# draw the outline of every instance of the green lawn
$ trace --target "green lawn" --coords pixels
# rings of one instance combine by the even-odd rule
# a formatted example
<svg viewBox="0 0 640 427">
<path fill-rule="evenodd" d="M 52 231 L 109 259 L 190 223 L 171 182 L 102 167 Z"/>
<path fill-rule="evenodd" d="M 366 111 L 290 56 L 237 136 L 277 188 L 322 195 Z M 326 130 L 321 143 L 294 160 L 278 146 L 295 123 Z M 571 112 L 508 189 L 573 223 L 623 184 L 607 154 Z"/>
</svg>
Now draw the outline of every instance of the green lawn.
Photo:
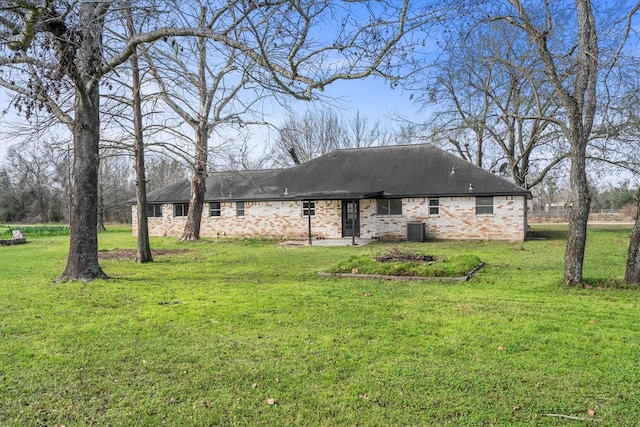
<svg viewBox="0 0 640 427">
<path fill-rule="evenodd" d="M 640 425 L 640 291 L 619 286 L 624 270 L 630 228 L 590 229 L 584 273 L 592 287 L 568 288 L 561 283 L 565 232 L 560 226 L 537 226 L 537 235 L 546 239 L 518 243 L 411 243 L 399 247 L 445 257 L 471 255 L 487 263 L 469 282 L 397 282 L 319 277 L 315 274 L 355 255 L 373 255 L 396 245 L 380 243 L 362 247 L 311 247 L 285 249 L 267 240 L 206 240 L 196 245 L 178 243 L 174 239 L 152 238 L 153 249 L 178 249 L 177 254 L 156 256 L 155 263 L 142 265 L 126 259 L 107 259 L 101 265 L 112 280 L 87 283 L 53 283 L 65 266 L 68 236 L 30 238 L 27 245 L 0 247 L 0 426 L 150 425 L 199 426 L 220 425 L 428 426 L 433 425 Z M 100 250 L 135 249 L 135 240 L 129 229 L 117 228 L 100 235 Z M 547 414 L 587 417 L 592 409 L 598 422 L 552 417 Z"/>
</svg>

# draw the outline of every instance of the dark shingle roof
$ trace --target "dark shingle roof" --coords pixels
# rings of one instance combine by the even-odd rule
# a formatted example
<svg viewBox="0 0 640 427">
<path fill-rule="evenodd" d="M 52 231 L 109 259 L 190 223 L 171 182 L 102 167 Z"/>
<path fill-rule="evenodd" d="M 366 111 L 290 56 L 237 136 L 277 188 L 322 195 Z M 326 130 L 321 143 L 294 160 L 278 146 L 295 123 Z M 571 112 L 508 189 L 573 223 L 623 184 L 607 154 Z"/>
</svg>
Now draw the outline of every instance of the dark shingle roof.
<svg viewBox="0 0 640 427">
<path fill-rule="evenodd" d="M 355 199 L 371 197 L 411 197 L 521 195 L 530 196 L 529 192 L 512 183 L 443 150 L 428 144 L 393 146 L 338 150 L 288 169 L 222 172 L 209 174 L 205 201 L 242 200 L 332 199 Z M 170 202 L 189 202 L 189 180 L 148 193 L 149 203 Z"/>
</svg>

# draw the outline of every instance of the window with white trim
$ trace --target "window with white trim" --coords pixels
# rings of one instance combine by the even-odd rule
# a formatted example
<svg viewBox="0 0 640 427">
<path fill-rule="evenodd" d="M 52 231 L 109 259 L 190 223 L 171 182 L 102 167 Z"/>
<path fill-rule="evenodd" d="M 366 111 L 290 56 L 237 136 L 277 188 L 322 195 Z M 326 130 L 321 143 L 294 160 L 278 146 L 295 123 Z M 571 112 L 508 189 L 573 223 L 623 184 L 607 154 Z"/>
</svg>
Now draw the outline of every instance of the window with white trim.
<svg viewBox="0 0 640 427">
<path fill-rule="evenodd" d="M 391 199 L 376 199 L 376 209 L 377 215 L 387 216 L 390 215 L 402 215 L 402 198 L 395 198 Z"/>
<path fill-rule="evenodd" d="M 493 196 L 485 196 L 481 197 L 476 197 L 476 215 L 489 215 L 493 214 Z"/>
<path fill-rule="evenodd" d="M 243 202 L 236 202 L 236 216 L 239 217 L 243 217 L 245 214 L 245 203 Z"/>
<path fill-rule="evenodd" d="M 303 201 L 302 204 L 302 213 L 303 217 L 307 217 L 307 216 L 311 215 L 312 217 L 316 215 L 316 202 L 314 201 Z"/>
<path fill-rule="evenodd" d="M 162 217 L 162 205 L 160 204 L 148 204 L 147 207 L 147 217 Z"/>
<path fill-rule="evenodd" d="M 209 202 L 209 209 L 210 217 L 220 217 L 221 215 L 221 202 Z"/>
<path fill-rule="evenodd" d="M 189 204 L 187 203 L 177 203 L 173 205 L 174 209 L 174 217 L 183 217 L 187 216 L 188 212 Z"/>
<path fill-rule="evenodd" d="M 439 198 L 430 198 L 429 201 L 429 215 L 435 215 L 433 216 L 439 215 Z"/>
</svg>

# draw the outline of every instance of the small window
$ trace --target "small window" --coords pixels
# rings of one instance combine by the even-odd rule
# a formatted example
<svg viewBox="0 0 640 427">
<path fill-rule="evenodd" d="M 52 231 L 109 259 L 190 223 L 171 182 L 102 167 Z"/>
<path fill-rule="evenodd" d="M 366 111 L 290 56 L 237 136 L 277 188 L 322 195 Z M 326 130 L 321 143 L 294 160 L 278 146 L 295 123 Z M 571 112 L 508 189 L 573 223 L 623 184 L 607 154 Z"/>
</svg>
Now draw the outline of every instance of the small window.
<svg viewBox="0 0 640 427">
<path fill-rule="evenodd" d="M 493 214 L 493 196 L 487 197 L 476 197 L 476 215 L 488 215 Z"/>
<path fill-rule="evenodd" d="M 236 216 L 239 217 L 243 217 L 245 214 L 245 203 L 243 202 L 236 202 Z"/>
<path fill-rule="evenodd" d="M 305 217 L 310 216 L 308 215 L 315 216 L 316 214 L 316 208 L 315 201 L 303 201 L 302 204 L 302 213 L 303 217 Z"/>
<path fill-rule="evenodd" d="M 160 204 L 148 204 L 147 207 L 147 217 L 162 217 L 162 205 Z"/>
<path fill-rule="evenodd" d="M 429 215 L 439 215 L 439 198 L 432 198 L 430 199 L 429 200 Z"/>
<path fill-rule="evenodd" d="M 376 203 L 377 215 L 402 215 L 402 199 L 398 198 L 399 199 L 377 199 Z"/>
<path fill-rule="evenodd" d="M 220 217 L 221 215 L 221 203 L 219 202 L 209 202 L 210 216 L 211 217 Z"/>
<path fill-rule="evenodd" d="M 188 212 L 189 204 L 187 203 L 177 203 L 179 204 L 174 204 L 174 217 L 182 217 L 187 216 Z"/>
</svg>

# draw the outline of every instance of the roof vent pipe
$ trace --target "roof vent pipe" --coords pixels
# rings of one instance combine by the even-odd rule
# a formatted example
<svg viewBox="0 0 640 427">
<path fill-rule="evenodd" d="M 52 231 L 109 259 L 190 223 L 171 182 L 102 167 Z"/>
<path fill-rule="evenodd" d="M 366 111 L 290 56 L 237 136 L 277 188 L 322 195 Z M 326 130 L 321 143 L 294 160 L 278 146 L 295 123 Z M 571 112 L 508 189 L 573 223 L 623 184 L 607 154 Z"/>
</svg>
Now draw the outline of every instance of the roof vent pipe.
<svg viewBox="0 0 640 427">
<path fill-rule="evenodd" d="M 296 165 L 299 165 L 300 163 L 299 159 L 297 155 L 294 147 L 290 147 L 289 152 L 290 155 Z"/>
</svg>

